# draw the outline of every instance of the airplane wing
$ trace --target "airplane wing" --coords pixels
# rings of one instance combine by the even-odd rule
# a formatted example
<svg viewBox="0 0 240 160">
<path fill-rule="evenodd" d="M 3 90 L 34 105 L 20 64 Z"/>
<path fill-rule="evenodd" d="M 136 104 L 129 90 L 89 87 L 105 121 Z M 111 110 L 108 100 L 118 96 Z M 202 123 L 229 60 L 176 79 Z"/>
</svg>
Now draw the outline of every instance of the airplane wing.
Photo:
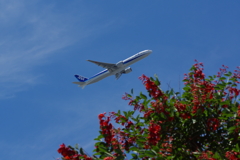
<svg viewBox="0 0 240 160">
<path fill-rule="evenodd" d="M 109 63 L 100 62 L 96 61 L 88 60 L 87 61 L 97 64 L 97 65 L 107 69 L 110 69 L 115 66 L 115 64 Z"/>
</svg>

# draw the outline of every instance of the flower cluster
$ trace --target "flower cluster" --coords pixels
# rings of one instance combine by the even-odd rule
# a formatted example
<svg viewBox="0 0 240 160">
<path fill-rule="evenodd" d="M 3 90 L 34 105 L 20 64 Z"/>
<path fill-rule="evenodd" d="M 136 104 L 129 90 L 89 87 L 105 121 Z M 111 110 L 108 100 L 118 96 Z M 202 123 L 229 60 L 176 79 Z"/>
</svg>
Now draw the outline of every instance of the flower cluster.
<svg viewBox="0 0 240 160">
<path fill-rule="evenodd" d="M 113 157 L 116 157 L 122 154 L 121 150 L 129 150 L 129 146 L 130 146 L 135 142 L 136 138 L 137 137 L 129 137 L 129 134 L 128 134 L 124 132 L 119 128 L 116 129 L 112 127 L 112 124 L 110 123 L 110 119 L 114 119 L 116 123 L 118 123 L 125 127 L 127 129 L 128 129 L 133 125 L 132 121 L 128 120 L 129 119 L 122 115 L 120 115 L 114 112 L 110 112 L 109 116 L 106 116 L 106 113 L 100 114 L 99 113 L 100 126 L 101 132 L 103 136 L 106 143 L 106 147 L 105 145 L 104 147 L 112 148 L 113 150 L 117 150 L 121 153 L 113 153 Z M 100 152 L 100 150 L 98 146 L 96 146 L 97 148 L 96 152 Z"/>
<path fill-rule="evenodd" d="M 138 101 L 132 98 L 132 96 L 127 93 L 124 94 L 126 95 L 123 95 L 122 99 L 125 100 L 129 100 L 128 106 L 129 105 L 134 106 L 134 110 L 137 110 L 141 112 L 144 108 L 143 104 L 138 102 Z"/>
<path fill-rule="evenodd" d="M 208 129 L 207 127 L 208 130 L 213 130 L 213 131 L 217 130 L 220 124 L 220 123 L 219 119 L 215 118 L 209 118 L 207 121 L 207 125 Z"/>
<path fill-rule="evenodd" d="M 229 159 L 230 160 L 240 160 L 239 155 L 240 157 L 240 152 L 231 151 L 227 151 L 225 155 L 225 157 Z"/>
<path fill-rule="evenodd" d="M 153 120 L 152 122 L 151 120 L 150 125 L 148 129 L 149 131 L 148 140 L 148 144 L 152 145 L 156 145 L 159 141 L 160 140 L 160 136 L 161 126 L 159 124 L 155 124 Z M 146 148 L 148 148 L 147 146 Z"/>
<path fill-rule="evenodd" d="M 205 151 L 203 152 L 202 152 L 198 158 L 200 160 L 204 159 L 205 160 L 218 160 L 214 158 L 213 157 L 213 153 L 210 151 Z"/>
<path fill-rule="evenodd" d="M 140 81 L 141 79 L 143 83 L 144 84 L 146 89 L 149 93 L 154 99 L 160 99 L 158 98 L 164 95 L 163 93 L 155 83 L 156 82 L 151 81 L 150 78 L 144 75 L 143 74 L 140 78 L 139 76 Z"/>
<path fill-rule="evenodd" d="M 111 123 L 109 123 L 110 119 L 110 117 L 105 117 L 105 114 L 107 113 L 102 113 L 104 114 L 99 114 L 99 117 L 98 115 L 100 122 L 100 130 L 101 128 L 102 135 L 104 135 L 105 140 L 107 144 L 110 144 L 112 140 L 112 139 L 114 136 L 112 133 L 112 128 L 113 128 Z"/>
<path fill-rule="evenodd" d="M 81 159 L 90 160 L 94 160 L 90 157 L 87 157 L 89 156 L 83 154 L 83 155 L 78 153 L 74 148 L 70 147 L 66 147 L 65 144 L 62 144 L 58 150 L 58 154 L 59 152 L 63 157 L 64 160 L 77 160 Z"/>
</svg>

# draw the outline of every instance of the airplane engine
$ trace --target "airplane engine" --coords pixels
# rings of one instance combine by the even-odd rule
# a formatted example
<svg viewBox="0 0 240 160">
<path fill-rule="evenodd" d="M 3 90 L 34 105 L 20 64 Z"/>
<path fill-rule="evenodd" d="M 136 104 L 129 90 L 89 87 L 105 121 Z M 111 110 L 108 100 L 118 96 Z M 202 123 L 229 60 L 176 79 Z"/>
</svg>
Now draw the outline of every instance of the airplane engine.
<svg viewBox="0 0 240 160">
<path fill-rule="evenodd" d="M 124 61 L 120 61 L 115 65 L 119 68 L 122 67 L 124 65 L 123 62 Z"/>
<path fill-rule="evenodd" d="M 122 72 L 125 74 L 129 73 L 133 70 L 129 67 L 127 68 Z"/>
</svg>

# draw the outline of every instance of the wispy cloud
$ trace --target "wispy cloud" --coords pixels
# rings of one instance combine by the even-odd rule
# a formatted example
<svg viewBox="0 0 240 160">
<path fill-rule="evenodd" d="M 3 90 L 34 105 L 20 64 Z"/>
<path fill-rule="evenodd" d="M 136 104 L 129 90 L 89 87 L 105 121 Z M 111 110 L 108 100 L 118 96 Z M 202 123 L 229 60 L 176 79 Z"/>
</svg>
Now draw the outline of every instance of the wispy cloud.
<svg viewBox="0 0 240 160">
<path fill-rule="evenodd" d="M 70 24 L 73 19 L 68 13 L 64 14 L 56 11 L 55 4 L 41 4 L 40 1 L 31 2 L 23 0 L 20 1 L 14 0 L 7 1 L 3 0 L 0 3 L 0 20 L 1 24 L 0 29 L 0 71 L 0 97 L 11 97 L 14 93 L 22 90 L 27 87 L 26 85 L 37 83 L 36 79 L 40 76 L 41 73 L 33 74 L 34 67 L 44 64 L 49 56 L 53 54 L 57 55 L 57 51 L 74 43 L 80 39 L 88 37 L 89 35 L 85 26 L 80 24 L 74 26 L 74 22 Z M 78 28 L 78 37 L 70 31 Z M 81 19 L 81 16 L 77 17 Z"/>
</svg>

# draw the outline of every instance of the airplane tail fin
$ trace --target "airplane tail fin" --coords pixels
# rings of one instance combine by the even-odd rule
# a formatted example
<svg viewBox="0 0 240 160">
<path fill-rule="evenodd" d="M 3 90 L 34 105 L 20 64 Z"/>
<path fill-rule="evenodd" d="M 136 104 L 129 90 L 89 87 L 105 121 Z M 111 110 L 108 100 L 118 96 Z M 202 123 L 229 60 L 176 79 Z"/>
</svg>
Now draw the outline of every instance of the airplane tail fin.
<svg viewBox="0 0 240 160">
<path fill-rule="evenodd" d="M 88 78 L 78 75 L 75 75 L 75 76 L 78 80 L 80 82 L 73 82 L 74 84 L 78 84 L 80 88 L 81 86 L 82 88 L 82 89 L 87 85 L 86 80 L 87 82 Z"/>
<path fill-rule="evenodd" d="M 88 78 L 78 75 L 75 75 L 75 76 L 80 82 L 84 82 L 88 80 Z"/>
<path fill-rule="evenodd" d="M 84 88 L 87 84 L 84 82 L 73 82 L 74 84 L 78 84 L 80 88 L 81 86 L 83 90 Z"/>
</svg>

